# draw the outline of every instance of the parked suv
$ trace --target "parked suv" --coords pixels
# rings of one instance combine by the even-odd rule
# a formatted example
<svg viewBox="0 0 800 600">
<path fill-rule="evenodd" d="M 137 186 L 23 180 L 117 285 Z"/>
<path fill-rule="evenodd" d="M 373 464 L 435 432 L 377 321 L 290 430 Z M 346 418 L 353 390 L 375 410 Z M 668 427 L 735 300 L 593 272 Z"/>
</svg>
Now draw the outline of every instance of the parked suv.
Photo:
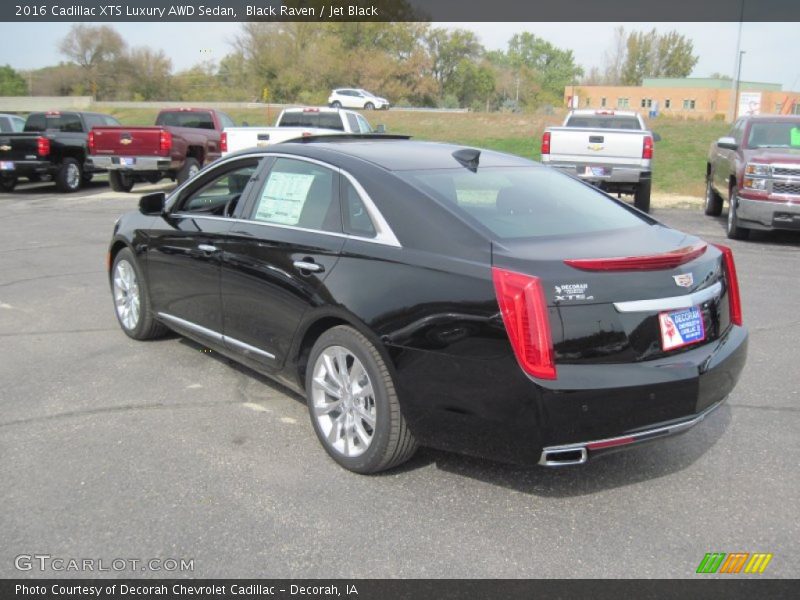
<svg viewBox="0 0 800 600">
<path fill-rule="evenodd" d="M 341 88 L 333 90 L 328 100 L 329 107 L 338 108 L 352 108 L 369 110 L 378 109 L 388 110 L 390 104 L 388 100 L 382 97 L 378 97 L 367 91 L 362 89 L 348 88 Z"/>
<path fill-rule="evenodd" d="M 720 216 L 724 200 L 728 199 L 727 236 L 733 239 L 746 239 L 751 229 L 766 230 L 779 229 L 800 230 L 800 116 L 744 116 L 737 120 L 728 135 L 719 139 L 711 145 L 707 162 L 705 215 Z"/>
</svg>

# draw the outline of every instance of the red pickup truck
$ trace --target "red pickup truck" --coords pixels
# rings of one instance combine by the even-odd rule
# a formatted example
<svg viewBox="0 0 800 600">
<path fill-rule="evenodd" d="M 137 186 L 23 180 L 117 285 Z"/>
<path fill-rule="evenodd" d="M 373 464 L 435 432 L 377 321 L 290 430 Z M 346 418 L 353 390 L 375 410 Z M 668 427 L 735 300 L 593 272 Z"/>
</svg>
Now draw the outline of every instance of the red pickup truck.
<svg viewBox="0 0 800 600">
<path fill-rule="evenodd" d="M 227 114 L 211 109 L 187 108 L 183 109 L 166 109 L 159 112 L 154 127 L 94 127 L 89 134 L 88 144 L 91 161 L 96 169 L 108 169 L 111 187 L 115 191 L 129 192 L 137 181 L 154 183 L 166 177 L 176 181 L 180 184 L 192 177 L 202 166 L 222 156 L 221 133 L 224 128 L 234 126 L 234 122 Z"/>
</svg>

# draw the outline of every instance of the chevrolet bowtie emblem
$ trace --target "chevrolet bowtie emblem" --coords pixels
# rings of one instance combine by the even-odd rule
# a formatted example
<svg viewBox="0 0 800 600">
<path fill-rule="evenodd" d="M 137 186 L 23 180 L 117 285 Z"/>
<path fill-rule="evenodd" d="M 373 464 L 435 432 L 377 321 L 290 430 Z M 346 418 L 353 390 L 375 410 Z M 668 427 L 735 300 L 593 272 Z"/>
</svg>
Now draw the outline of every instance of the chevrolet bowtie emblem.
<svg viewBox="0 0 800 600">
<path fill-rule="evenodd" d="M 4 151 L 9 151 L 13 148 L 9 145 L 1 145 L 0 147 L 0 151 L 6 152 Z"/>
<path fill-rule="evenodd" d="M 589 150 L 595 151 L 599 151 L 603 149 L 603 145 L 601 144 L 590 144 L 588 147 Z"/>
<path fill-rule="evenodd" d="M 132 143 L 132 139 L 128 138 L 124 138 L 120 140 L 120 143 L 124 145 L 128 145 Z"/>
</svg>

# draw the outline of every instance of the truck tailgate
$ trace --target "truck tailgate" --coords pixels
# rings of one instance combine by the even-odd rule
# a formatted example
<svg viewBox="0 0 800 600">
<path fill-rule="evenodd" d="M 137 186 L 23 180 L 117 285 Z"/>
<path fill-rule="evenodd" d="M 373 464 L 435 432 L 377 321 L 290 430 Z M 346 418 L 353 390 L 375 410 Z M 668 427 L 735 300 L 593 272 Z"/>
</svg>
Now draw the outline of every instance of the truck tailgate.
<svg viewBox="0 0 800 600">
<path fill-rule="evenodd" d="M 551 160 L 564 161 L 589 161 L 616 164 L 630 163 L 638 161 L 642 158 L 643 144 L 643 139 L 647 132 L 615 129 L 589 129 L 562 127 L 560 128 L 551 128 L 550 151 Z"/>
<path fill-rule="evenodd" d="M 4 163 L 3 167 L 10 166 L 6 163 L 13 161 L 18 161 L 35 160 L 39 159 L 38 150 L 39 143 L 38 141 L 40 137 L 48 137 L 43 133 L 34 132 L 30 133 L 16 133 L 0 134 L 0 160 Z"/>
<path fill-rule="evenodd" d="M 92 153 L 96 155 L 139 156 L 157 156 L 162 154 L 161 147 L 161 135 L 164 129 L 160 127 L 96 127 L 92 129 L 93 141 Z"/>
</svg>

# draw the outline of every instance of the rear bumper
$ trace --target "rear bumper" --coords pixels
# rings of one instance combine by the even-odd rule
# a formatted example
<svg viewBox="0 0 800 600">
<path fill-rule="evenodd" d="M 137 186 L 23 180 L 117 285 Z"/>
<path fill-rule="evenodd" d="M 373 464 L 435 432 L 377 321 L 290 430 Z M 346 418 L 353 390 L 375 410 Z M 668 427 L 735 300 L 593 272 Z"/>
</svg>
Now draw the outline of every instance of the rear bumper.
<svg viewBox="0 0 800 600">
<path fill-rule="evenodd" d="M 738 196 L 737 201 L 737 216 L 743 226 L 754 229 L 768 230 L 779 229 L 800 230 L 800 196 L 790 200 L 754 200 Z"/>
<path fill-rule="evenodd" d="M 131 171 L 135 172 L 140 171 L 144 172 L 167 171 L 172 170 L 175 166 L 169 157 L 145 156 L 141 156 L 123 157 L 127 159 L 132 159 L 133 164 L 123 164 L 122 158 L 117 156 L 94 155 L 89 158 L 96 168 L 110 170 Z"/>
<path fill-rule="evenodd" d="M 14 170 L 4 170 L 0 171 L 0 176 L 6 178 L 23 177 L 34 174 L 45 175 L 52 175 L 56 173 L 59 166 L 49 161 L 37 161 L 27 160 L 25 161 L 14 161 Z"/>
<path fill-rule="evenodd" d="M 715 403 L 695 416 L 688 419 L 656 426 L 629 435 L 557 446 L 544 447 L 538 464 L 542 466 L 554 467 L 567 466 L 582 464 L 588 461 L 590 454 L 605 453 L 628 448 L 659 439 L 684 433 L 702 421 L 722 404 L 724 399 Z"/>
<path fill-rule="evenodd" d="M 564 162 L 547 160 L 543 158 L 543 163 L 566 173 L 594 183 L 638 183 L 642 180 L 651 180 L 651 171 L 649 166 L 645 167 L 638 165 L 618 165 L 611 163 L 605 163 L 601 161 L 595 162 L 588 160 L 580 162 Z M 598 174 L 597 169 L 603 169 L 607 174 Z"/>
</svg>

